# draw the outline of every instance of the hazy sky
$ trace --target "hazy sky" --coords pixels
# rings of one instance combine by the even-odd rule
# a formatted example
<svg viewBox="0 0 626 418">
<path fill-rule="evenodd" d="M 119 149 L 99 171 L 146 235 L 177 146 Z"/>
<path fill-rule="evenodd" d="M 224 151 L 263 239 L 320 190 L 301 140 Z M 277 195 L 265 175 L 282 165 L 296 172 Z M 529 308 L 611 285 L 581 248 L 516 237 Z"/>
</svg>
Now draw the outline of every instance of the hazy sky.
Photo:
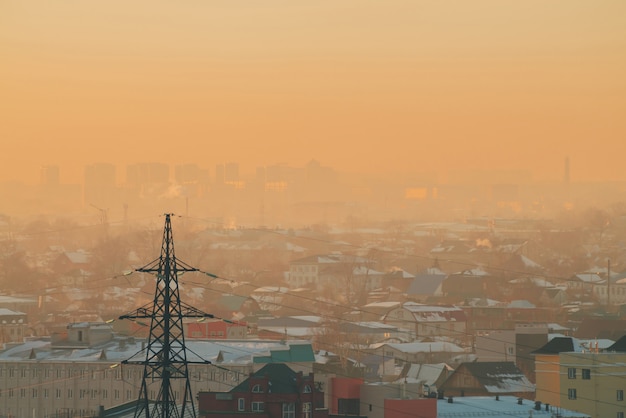
<svg viewBox="0 0 626 418">
<path fill-rule="evenodd" d="M 452 169 L 529 169 L 537 179 L 562 179 L 565 156 L 571 159 L 572 180 L 626 179 L 626 1 L 578 0 L 547 1 L 295 0 L 88 0 L 0 0 L 0 181 L 13 179 L 36 183 L 41 164 L 60 164 L 62 182 L 78 181 L 83 165 L 96 162 L 129 163 L 155 161 L 177 163 L 194 162 L 211 170 L 218 161 L 239 161 L 243 171 L 282 161 L 299 167 L 313 158 L 344 171 L 401 172 L 446 171 Z"/>
</svg>

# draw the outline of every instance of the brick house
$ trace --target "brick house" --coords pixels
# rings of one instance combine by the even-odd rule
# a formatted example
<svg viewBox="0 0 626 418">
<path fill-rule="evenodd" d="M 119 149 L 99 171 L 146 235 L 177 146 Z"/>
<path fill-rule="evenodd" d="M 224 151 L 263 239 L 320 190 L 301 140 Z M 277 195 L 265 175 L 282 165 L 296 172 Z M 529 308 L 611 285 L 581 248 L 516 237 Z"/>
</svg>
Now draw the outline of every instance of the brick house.
<svg viewBox="0 0 626 418">
<path fill-rule="evenodd" d="M 269 363 L 228 392 L 198 392 L 199 414 L 200 418 L 221 417 L 219 418 L 252 416 L 259 418 L 279 417 L 284 418 L 328 418 L 328 410 L 324 408 L 324 393 L 318 389 L 312 372 L 306 376 L 301 372 L 295 372 L 285 364 L 279 363 Z"/>
</svg>

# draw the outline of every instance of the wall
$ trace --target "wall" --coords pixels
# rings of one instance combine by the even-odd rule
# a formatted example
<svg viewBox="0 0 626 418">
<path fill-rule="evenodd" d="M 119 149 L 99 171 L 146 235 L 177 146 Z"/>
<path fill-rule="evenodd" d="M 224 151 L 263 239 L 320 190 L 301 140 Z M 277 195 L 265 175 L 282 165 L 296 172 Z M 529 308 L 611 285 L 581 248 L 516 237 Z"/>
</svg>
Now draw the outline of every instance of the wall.
<svg viewBox="0 0 626 418">
<path fill-rule="evenodd" d="M 437 400 L 434 398 L 430 398 L 426 399 L 384 399 L 384 418 L 437 418 Z"/>
</svg>

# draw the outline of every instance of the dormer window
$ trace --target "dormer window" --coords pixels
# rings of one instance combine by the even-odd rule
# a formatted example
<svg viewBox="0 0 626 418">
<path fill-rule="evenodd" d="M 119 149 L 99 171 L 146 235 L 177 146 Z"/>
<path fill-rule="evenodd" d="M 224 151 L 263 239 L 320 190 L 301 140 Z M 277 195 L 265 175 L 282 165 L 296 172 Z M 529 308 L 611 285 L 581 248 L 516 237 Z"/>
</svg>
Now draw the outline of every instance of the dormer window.
<svg viewBox="0 0 626 418">
<path fill-rule="evenodd" d="M 310 385 L 305 385 L 303 389 L 303 393 L 310 393 L 312 392 L 311 387 Z"/>
<path fill-rule="evenodd" d="M 260 384 L 257 384 L 253 386 L 252 391 L 254 393 L 262 393 L 263 391 L 263 390 Z"/>
</svg>

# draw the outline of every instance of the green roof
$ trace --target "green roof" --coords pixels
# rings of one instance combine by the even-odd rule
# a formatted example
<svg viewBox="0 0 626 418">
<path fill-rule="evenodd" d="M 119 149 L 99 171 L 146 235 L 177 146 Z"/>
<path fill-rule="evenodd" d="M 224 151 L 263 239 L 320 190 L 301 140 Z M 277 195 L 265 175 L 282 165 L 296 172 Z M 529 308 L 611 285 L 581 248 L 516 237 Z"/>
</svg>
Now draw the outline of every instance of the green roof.
<svg viewBox="0 0 626 418">
<path fill-rule="evenodd" d="M 252 361 L 257 364 L 270 363 L 308 362 L 315 362 L 315 357 L 311 344 L 293 344 L 284 349 L 270 350 L 269 355 L 261 356 L 255 356 Z"/>
<path fill-rule="evenodd" d="M 298 393 L 299 389 L 296 384 L 296 379 L 297 373 L 283 363 L 271 363 L 264 366 L 252 375 L 255 377 L 267 377 L 270 385 L 272 393 Z M 249 378 L 240 384 L 229 391 L 231 392 L 240 393 L 250 391 Z"/>
</svg>

